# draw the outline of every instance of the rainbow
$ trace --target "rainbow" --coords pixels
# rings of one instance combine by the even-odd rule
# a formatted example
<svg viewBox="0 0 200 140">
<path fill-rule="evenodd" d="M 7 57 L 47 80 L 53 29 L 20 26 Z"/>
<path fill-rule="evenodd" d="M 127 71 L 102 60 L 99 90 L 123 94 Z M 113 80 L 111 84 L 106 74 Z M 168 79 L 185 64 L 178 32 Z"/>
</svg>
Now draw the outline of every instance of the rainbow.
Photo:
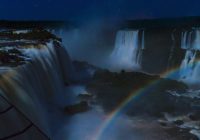
<svg viewBox="0 0 200 140">
<path fill-rule="evenodd" d="M 117 106 L 115 110 L 114 110 L 109 114 L 105 120 L 105 121 L 100 127 L 97 131 L 95 137 L 91 140 L 103 140 L 101 139 L 103 135 L 103 134 L 108 127 L 112 124 L 113 124 L 117 117 L 123 112 L 124 108 L 125 108 L 134 100 L 135 100 L 141 96 L 146 90 L 147 89 L 153 85 L 157 83 L 157 81 L 151 81 L 148 85 L 133 92 L 128 96 Z"/>
<path fill-rule="evenodd" d="M 107 116 L 103 124 L 99 127 L 98 128 L 91 140 L 102 140 L 102 135 L 103 137 L 104 133 L 108 128 L 108 127 L 112 125 L 118 117 L 119 117 L 126 107 L 128 107 L 130 104 L 131 103 L 145 93 L 145 91 L 146 91 L 158 82 L 160 80 L 154 80 L 152 81 L 151 81 L 143 87 L 136 90 L 132 91 L 128 97 L 127 97 L 108 115 Z M 179 70 L 180 66 L 177 66 L 161 74 L 160 76 L 163 77 L 167 78 L 171 76 L 175 73 L 178 73 L 180 69 Z"/>
</svg>

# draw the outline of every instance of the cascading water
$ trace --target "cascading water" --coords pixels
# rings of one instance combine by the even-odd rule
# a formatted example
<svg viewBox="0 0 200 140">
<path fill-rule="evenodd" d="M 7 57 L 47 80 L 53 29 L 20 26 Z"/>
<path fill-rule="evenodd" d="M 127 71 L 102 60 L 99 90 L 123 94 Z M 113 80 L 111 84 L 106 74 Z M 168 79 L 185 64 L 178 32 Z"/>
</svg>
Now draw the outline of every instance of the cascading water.
<svg viewBox="0 0 200 140">
<path fill-rule="evenodd" d="M 181 48 L 186 50 L 185 57 L 181 64 L 180 76 L 180 80 L 184 81 L 184 82 L 192 84 L 200 82 L 199 77 L 200 79 L 200 73 L 199 75 L 200 69 L 200 62 L 197 57 L 197 54 L 200 50 L 200 30 L 198 29 L 194 29 L 191 31 L 186 31 L 182 33 L 181 44 Z"/>
<path fill-rule="evenodd" d="M 64 107 L 66 102 L 67 98 L 63 92 L 65 91 L 65 82 L 70 82 L 70 75 L 74 75 L 70 71 L 71 68 L 70 61 L 67 55 L 62 52 L 66 51 L 60 46 L 56 46 L 54 42 L 50 42 L 43 45 L 29 46 L 20 49 L 25 55 L 30 57 L 31 61 L 26 64 L 19 66 L 15 68 L 7 68 L 1 70 L 0 88 L 1 90 L 0 95 L 9 101 L 19 112 L 13 109 L 0 116 L 1 120 L 2 126 L 7 126 L 8 122 L 13 122 L 15 125 L 12 124 L 9 128 L 0 127 L 1 132 L 6 132 L 1 134 L 0 133 L 0 138 L 2 138 L 23 130 L 29 123 L 33 124 L 39 128 L 46 136 L 51 137 L 55 131 L 55 126 L 52 121 L 53 116 L 51 110 L 57 110 L 56 107 Z M 42 140 L 46 140 L 47 137 L 42 138 L 41 133 L 38 133 L 36 129 L 30 126 L 29 131 L 25 131 L 25 134 L 17 136 L 15 137 L 24 140 L 29 139 L 31 135 L 35 139 Z M 0 108 L 6 108 L 5 105 L 0 104 Z M 12 120 L 19 120 L 19 125 Z M 8 129 L 13 126 L 13 130 Z M 28 117 L 28 121 L 24 119 Z M 62 57 L 63 60 L 60 60 Z M 64 59 L 64 63 L 61 62 L 63 61 Z M 2 118 L 4 115 L 4 119 Z"/>
<path fill-rule="evenodd" d="M 116 38 L 115 47 L 110 56 L 111 66 L 112 64 L 111 68 L 115 70 L 119 70 L 123 69 L 128 70 L 135 70 L 140 69 L 141 60 L 142 56 L 142 49 L 144 49 L 144 39 L 142 39 L 142 45 L 140 45 L 139 30 L 128 31 L 122 30 L 120 31 L 118 31 Z M 144 31 L 142 37 L 144 38 Z"/>
<path fill-rule="evenodd" d="M 182 33 L 181 46 L 182 49 L 187 49 L 200 50 L 200 44 L 199 46 L 200 42 L 200 30 L 198 29 L 193 28 L 192 31 L 186 31 Z"/>
</svg>

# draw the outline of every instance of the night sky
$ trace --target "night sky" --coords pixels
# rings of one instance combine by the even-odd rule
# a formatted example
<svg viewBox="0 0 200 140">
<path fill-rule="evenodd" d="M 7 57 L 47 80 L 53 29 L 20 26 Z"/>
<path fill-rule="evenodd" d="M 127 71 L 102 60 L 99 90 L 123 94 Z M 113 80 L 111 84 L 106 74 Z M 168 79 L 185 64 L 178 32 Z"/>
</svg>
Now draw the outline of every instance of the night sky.
<svg viewBox="0 0 200 140">
<path fill-rule="evenodd" d="M 195 16 L 200 16 L 200 0 L 0 0 L 0 19 L 25 20 L 82 20 L 103 18 L 108 19 L 135 19 L 158 18 L 172 17 Z"/>
</svg>

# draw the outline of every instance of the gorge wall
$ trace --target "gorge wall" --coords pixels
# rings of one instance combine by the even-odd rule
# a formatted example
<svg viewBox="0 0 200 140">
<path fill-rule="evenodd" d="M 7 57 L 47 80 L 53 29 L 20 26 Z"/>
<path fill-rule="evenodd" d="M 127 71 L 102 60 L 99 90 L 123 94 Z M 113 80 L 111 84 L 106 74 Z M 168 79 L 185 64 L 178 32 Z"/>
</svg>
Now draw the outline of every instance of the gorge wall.
<svg viewBox="0 0 200 140">
<path fill-rule="evenodd" d="M 199 59 L 200 37 L 200 32 L 198 28 L 164 28 L 130 29 L 122 29 L 117 32 L 115 46 L 113 50 L 110 55 L 110 69 L 119 71 L 123 69 L 126 70 L 141 71 L 152 74 L 161 74 L 171 70 L 175 71 L 172 78 L 180 80 L 187 82 L 194 83 L 199 82 Z"/>
</svg>

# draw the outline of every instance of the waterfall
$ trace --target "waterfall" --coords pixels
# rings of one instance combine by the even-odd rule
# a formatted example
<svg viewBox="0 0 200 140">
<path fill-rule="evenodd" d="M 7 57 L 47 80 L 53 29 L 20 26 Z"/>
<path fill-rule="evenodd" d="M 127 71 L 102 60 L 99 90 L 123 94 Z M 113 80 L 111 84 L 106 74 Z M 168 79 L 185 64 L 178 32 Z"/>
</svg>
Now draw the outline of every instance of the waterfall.
<svg viewBox="0 0 200 140">
<path fill-rule="evenodd" d="M 22 48 L 20 49 L 23 53 L 31 58 L 31 61 L 28 61 L 27 64 L 22 65 L 12 68 L 0 68 L 1 75 L 0 84 L 0 95 L 10 102 L 5 105 L 0 104 L 0 109 L 5 108 L 10 104 L 14 106 L 16 109 L 6 112 L 5 114 L 1 115 L 0 124 L 1 122 L 0 131 L 3 132 L 7 132 L 11 134 L 20 130 L 29 124 L 25 118 L 28 118 L 29 122 L 33 123 L 36 126 L 45 134 L 49 137 L 52 137 L 53 129 L 53 124 L 51 123 L 52 115 L 49 111 L 54 109 L 56 107 L 64 107 L 67 98 L 65 93 L 64 95 L 65 82 L 70 83 L 70 78 L 72 74 L 73 76 L 70 60 L 66 54 L 64 49 L 56 43 L 52 41 L 43 45 L 38 46 L 36 45 L 32 46 L 28 46 L 24 49 Z M 42 138 L 35 133 L 34 134 L 35 128 L 30 127 L 29 133 L 26 138 L 19 137 L 19 139 L 26 140 L 31 136 L 35 139 L 45 140 L 47 138 Z M 13 122 L 13 124 L 9 127 L 5 127 L 9 122 Z M 0 138 L 5 137 L 7 133 L 0 134 Z M 11 126 L 14 127 L 12 131 L 10 128 Z M 4 119 L 2 118 L 4 115 Z"/>
<path fill-rule="evenodd" d="M 139 30 L 131 30 L 129 31 L 123 30 L 117 32 L 115 44 L 114 50 L 112 52 L 110 56 L 111 65 L 112 69 L 117 70 L 125 69 L 126 70 L 135 70 L 140 69 L 141 60 L 142 56 L 142 52 L 141 52 L 144 47 L 144 39 L 140 42 L 139 34 Z M 143 39 L 144 37 L 144 32 L 143 30 L 142 37 Z"/>
<path fill-rule="evenodd" d="M 181 79 L 191 78 L 193 71 L 193 67 L 196 55 L 195 51 L 189 50 L 187 50 L 185 56 L 184 60 L 182 61 L 181 68 Z"/>
<path fill-rule="evenodd" d="M 181 48 L 186 50 L 185 56 L 183 60 L 182 61 L 180 68 L 180 80 L 184 81 L 184 82 L 192 84 L 200 82 L 200 62 L 197 57 L 197 54 L 200 50 L 200 30 L 196 29 L 192 29 L 192 31 L 186 31 L 182 33 L 181 44 Z"/>
<path fill-rule="evenodd" d="M 200 44 L 199 46 L 200 42 L 200 30 L 198 29 L 193 28 L 192 31 L 188 31 L 182 32 L 181 47 L 183 49 L 189 49 L 196 50 L 200 50 Z"/>
</svg>

